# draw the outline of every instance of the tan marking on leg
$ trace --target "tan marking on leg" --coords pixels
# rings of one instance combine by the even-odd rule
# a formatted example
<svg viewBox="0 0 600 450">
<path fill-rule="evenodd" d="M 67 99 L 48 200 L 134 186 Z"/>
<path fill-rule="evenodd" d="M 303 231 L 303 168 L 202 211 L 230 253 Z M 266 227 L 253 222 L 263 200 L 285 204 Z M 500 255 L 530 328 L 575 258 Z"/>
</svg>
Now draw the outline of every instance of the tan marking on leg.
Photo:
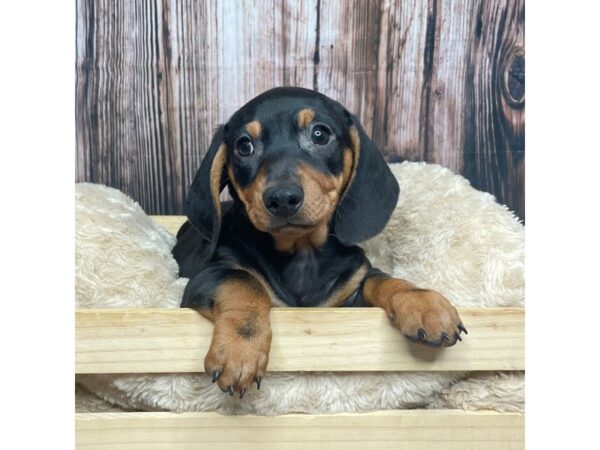
<svg viewBox="0 0 600 450">
<path fill-rule="evenodd" d="M 262 124 L 257 120 L 253 120 L 245 125 L 246 130 L 253 139 L 258 139 L 261 137 L 262 133 Z"/>
<path fill-rule="evenodd" d="M 297 116 L 298 120 L 298 124 L 300 128 L 308 128 L 308 127 L 314 118 L 315 114 L 314 110 L 313 110 L 309 108 L 305 108 L 300 111 Z"/>
<path fill-rule="evenodd" d="M 339 306 L 357 289 L 358 289 L 362 281 L 368 270 L 367 266 L 363 265 L 357 270 L 351 278 L 347 281 L 345 285 L 334 291 L 327 301 L 318 306 L 327 307 L 335 307 Z"/>
<path fill-rule="evenodd" d="M 234 268 L 248 272 L 250 274 L 260 282 L 268 294 L 271 302 L 271 307 L 285 307 L 289 306 L 275 294 L 271 287 L 269 283 L 260 273 L 253 269 L 236 265 L 234 265 Z"/>
<path fill-rule="evenodd" d="M 407 281 L 384 276 L 375 276 L 367 279 L 364 284 L 363 291 L 363 299 L 372 306 L 378 306 L 384 309 L 395 327 L 412 340 L 436 346 L 450 346 L 456 343 L 461 331 L 459 327 L 462 323 L 457 311 L 447 299 L 436 291 L 418 288 L 413 284 Z M 420 333 L 424 333 L 424 338 L 420 337 Z"/>
<path fill-rule="evenodd" d="M 391 299 L 395 294 L 416 289 L 415 285 L 404 280 L 396 279 L 386 275 L 376 275 L 366 279 L 363 289 L 363 299 L 373 306 L 381 307 L 387 310 Z"/>
<path fill-rule="evenodd" d="M 272 335 L 269 316 L 271 304 L 267 292 L 259 281 L 252 279 L 248 280 L 232 279 L 222 283 L 216 290 L 212 312 L 214 328 L 211 344 L 204 361 L 205 371 L 210 375 L 218 374 L 218 385 L 224 391 L 230 389 L 232 393 L 236 391 L 241 394 L 247 390 L 251 383 L 264 376 L 268 362 Z"/>
</svg>

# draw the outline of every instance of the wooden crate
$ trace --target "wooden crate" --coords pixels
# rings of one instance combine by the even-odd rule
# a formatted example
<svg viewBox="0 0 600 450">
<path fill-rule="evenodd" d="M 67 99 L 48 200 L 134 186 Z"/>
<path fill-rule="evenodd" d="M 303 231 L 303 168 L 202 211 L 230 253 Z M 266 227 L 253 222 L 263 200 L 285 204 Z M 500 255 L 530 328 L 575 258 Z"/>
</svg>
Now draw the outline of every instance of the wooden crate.
<svg viewBox="0 0 600 450">
<path fill-rule="evenodd" d="M 225 416 L 215 413 L 76 413 L 76 444 L 78 449 L 268 449 L 379 449 L 408 448 L 412 450 L 431 449 L 524 449 L 524 415 L 486 411 L 470 412 L 459 410 L 392 410 L 361 414 L 258 416 Z M 437 350 L 411 344 L 390 326 L 384 312 L 377 308 L 352 309 L 346 308 L 276 308 L 271 311 L 273 338 L 269 371 L 445 371 L 524 370 L 524 310 L 520 308 L 471 308 L 458 310 L 470 330 L 463 343 L 447 349 Z M 212 332 L 212 324 L 195 311 L 188 309 L 89 309 L 76 311 L 76 373 L 143 373 L 200 372 Z M 172 232 L 182 223 L 182 217 L 156 219 Z"/>
</svg>

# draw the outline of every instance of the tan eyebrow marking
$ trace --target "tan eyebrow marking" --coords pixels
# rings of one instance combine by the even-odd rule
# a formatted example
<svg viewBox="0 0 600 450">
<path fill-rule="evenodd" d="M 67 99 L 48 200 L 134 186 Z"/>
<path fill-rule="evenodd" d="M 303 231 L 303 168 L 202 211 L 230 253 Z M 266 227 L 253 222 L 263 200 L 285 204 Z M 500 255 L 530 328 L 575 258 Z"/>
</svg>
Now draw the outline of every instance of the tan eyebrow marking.
<svg viewBox="0 0 600 450">
<path fill-rule="evenodd" d="M 315 112 L 311 109 L 307 108 L 305 108 L 298 113 L 298 123 L 301 128 L 307 128 L 310 123 L 311 123 L 315 116 Z"/>
<path fill-rule="evenodd" d="M 253 120 L 245 125 L 246 130 L 253 139 L 259 139 L 262 133 L 262 127 L 261 123 L 257 120 Z"/>
</svg>

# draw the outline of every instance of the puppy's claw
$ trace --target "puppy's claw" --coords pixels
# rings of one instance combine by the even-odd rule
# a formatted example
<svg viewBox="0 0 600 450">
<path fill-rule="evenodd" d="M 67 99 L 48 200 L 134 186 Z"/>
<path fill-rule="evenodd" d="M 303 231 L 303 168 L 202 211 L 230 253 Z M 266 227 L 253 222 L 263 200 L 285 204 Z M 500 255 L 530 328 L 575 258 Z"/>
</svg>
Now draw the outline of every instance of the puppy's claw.
<svg viewBox="0 0 600 450">
<path fill-rule="evenodd" d="M 220 371 L 216 370 L 218 371 L 214 371 L 212 375 L 212 383 L 215 383 L 218 379 L 220 375 Z"/>
<path fill-rule="evenodd" d="M 455 333 L 455 336 L 456 340 L 461 341 L 462 341 L 462 339 L 459 333 Z"/>
<path fill-rule="evenodd" d="M 468 334 L 468 331 L 467 330 L 461 322 L 458 326 L 458 328 L 460 331 L 466 333 L 464 334 Z"/>
<path fill-rule="evenodd" d="M 257 390 L 260 390 L 261 380 L 262 382 L 262 377 L 257 377 L 256 380 Z"/>
<path fill-rule="evenodd" d="M 234 395 L 234 390 L 233 386 L 229 386 L 228 391 L 231 397 L 232 396 Z"/>
<path fill-rule="evenodd" d="M 418 331 L 418 339 L 422 341 L 426 341 L 427 340 L 427 336 L 425 330 L 422 328 L 421 327 Z"/>
<path fill-rule="evenodd" d="M 447 341 L 448 342 L 450 341 L 450 337 L 449 336 L 446 332 L 442 332 L 442 333 L 441 337 L 443 341 Z"/>
<path fill-rule="evenodd" d="M 240 392 L 240 394 L 239 398 L 241 399 L 243 398 L 246 391 L 245 387 L 244 389 L 243 387 Z"/>
</svg>

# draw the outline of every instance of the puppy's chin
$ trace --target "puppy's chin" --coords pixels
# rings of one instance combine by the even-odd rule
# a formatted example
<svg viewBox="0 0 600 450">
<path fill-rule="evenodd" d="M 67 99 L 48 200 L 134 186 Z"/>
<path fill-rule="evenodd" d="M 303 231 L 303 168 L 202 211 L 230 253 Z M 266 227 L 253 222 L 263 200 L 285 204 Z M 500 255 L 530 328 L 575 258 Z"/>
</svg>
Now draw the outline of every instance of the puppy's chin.
<svg viewBox="0 0 600 450">
<path fill-rule="evenodd" d="M 316 221 L 306 215 L 302 209 L 292 216 L 284 217 L 280 217 L 270 214 L 264 207 L 260 209 L 254 208 L 250 211 L 247 210 L 248 216 L 255 228 L 272 235 L 282 235 L 286 236 L 293 235 L 303 235 L 309 233 L 321 224 L 321 220 Z"/>
<path fill-rule="evenodd" d="M 310 223 L 295 217 L 284 219 L 275 217 L 261 211 L 258 215 L 255 209 L 251 211 L 247 211 L 249 220 L 255 228 L 261 231 L 269 234 L 275 237 L 281 237 L 285 238 L 294 237 L 300 237 L 314 232 L 320 225 L 320 223 Z"/>
<path fill-rule="evenodd" d="M 314 233 L 315 230 L 320 226 L 319 224 L 301 225 L 290 223 L 286 224 L 272 227 L 268 230 L 268 233 L 277 238 L 281 237 L 286 238 L 302 237 L 303 236 Z"/>
<path fill-rule="evenodd" d="M 285 218 L 279 218 L 268 213 L 264 207 L 258 208 L 247 208 L 246 211 L 251 222 L 256 229 L 269 234 L 273 238 L 276 249 L 283 252 L 292 252 L 305 249 L 322 247 L 327 240 L 329 233 L 329 222 L 334 210 L 331 202 L 321 202 L 310 208 L 306 206 L 293 217 Z"/>
<path fill-rule="evenodd" d="M 268 232 L 273 238 L 276 249 L 282 252 L 292 253 L 296 251 L 318 248 L 326 243 L 328 235 L 328 225 L 324 223 L 308 226 L 301 226 L 293 225 L 281 226 Z"/>
</svg>

